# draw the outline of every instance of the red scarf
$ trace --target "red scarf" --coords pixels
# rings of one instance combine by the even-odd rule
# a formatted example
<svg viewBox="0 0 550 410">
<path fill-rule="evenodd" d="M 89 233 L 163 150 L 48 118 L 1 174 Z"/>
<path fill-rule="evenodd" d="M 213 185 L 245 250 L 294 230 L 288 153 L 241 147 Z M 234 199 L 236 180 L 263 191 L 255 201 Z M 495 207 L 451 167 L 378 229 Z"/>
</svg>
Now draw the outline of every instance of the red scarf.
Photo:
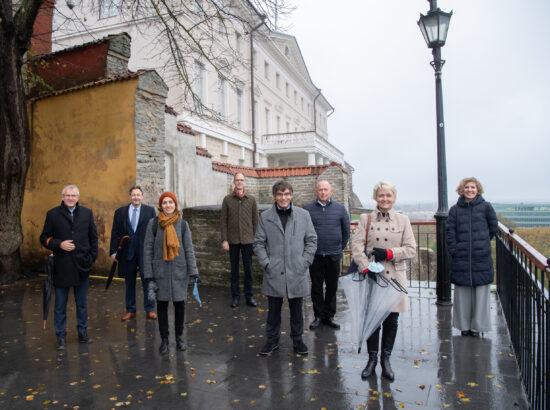
<svg viewBox="0 0 550 410">
<path fill-rule="evenodd" d="M 246 189 L 244 187 L 242 192 L 240 195 L 236 188 L 235 187 L 233 191 L 236 196 L 241 200 L 242 200 L 246 193 Z"/>
</svg>

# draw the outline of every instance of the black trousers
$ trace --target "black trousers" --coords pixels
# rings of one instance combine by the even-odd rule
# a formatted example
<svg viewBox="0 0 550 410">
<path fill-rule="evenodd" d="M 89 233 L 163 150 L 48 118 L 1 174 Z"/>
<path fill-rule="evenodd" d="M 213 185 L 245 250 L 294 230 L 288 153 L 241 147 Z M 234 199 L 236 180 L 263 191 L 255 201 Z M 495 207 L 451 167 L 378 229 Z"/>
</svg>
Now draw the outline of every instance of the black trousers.
<svg viewBox="0 0 550 410">
<path fill-rule="evenodd" d="M 278 343 L 280 335 L 281 319 L 281 310 L 284 298 L 268 296 L 268 304 L 269 308 L 266 326 L 266 334 L 268 342 Z M 288 299 L 290 314 L 290 324 L 291 330 L 290 335 L 293 341 L 300 341 L 303 333 L 303 310 L 302 305 L 303 297 L 296 298 Z"/>
<path fill-rule="evenodd" d="M 157 309 L 159 329 L 160 335 L 162 339 L 166 339 L 169 337 L 168 320 L 168 309 L 169 301 L 157 301 Z M 184 326 L 184 321 L 185 301 L 178 302 L 173 302 L 175 315 L 174 320 L 175 335 L 177 337 L 182 335 Z"/>
<path fill-rule="evenodd" d="M 383 328 L 382 341 L 382 350 L 391 353 L 395 340 L 398 326 L 398 322 L 399 312 L 392 312 L 384 321 L 381 326 L 377 328 L 375 332 L 367 339 L 367 348 L 368 352 L 378 352 L 379 350 L 380 329 Z"/>
<path fill-rule="evenodd" d="M 231 289 L 233 298 L 238 298 L 240 294 L 239 265 L 239 255 L 242 254 L 244 273 L 244 292 L 247 299 L 251 298 L 253 294 L 252 288 L 253 284 L 252 267 L 252 244 L 230 244 L 229 249 L 231 269 Z"/>
<path fill-rule="evenodd" d="M 332 318 L 336 312 L 336 295 L 338 287 L 338 281 L 340 270 L 340 255 L 315 255 L 314 261 L 309 269 L 311 280 L 311 297 L 313 305 L 314 314 L 316 318 L 327 319 Z M 323 296 L 324 286 L 325 291 Z"/>
</svg>

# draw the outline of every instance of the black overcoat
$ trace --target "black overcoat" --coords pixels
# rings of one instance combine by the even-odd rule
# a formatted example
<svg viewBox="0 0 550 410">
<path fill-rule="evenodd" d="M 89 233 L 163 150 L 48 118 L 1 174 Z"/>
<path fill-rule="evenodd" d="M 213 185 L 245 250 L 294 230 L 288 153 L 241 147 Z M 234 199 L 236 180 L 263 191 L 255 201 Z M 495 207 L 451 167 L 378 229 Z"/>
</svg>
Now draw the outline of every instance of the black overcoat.
<svg viewBox="0 0 550 410">
<path fill-rule="evenodd" d="M 137 241 L 137 253 L 139 267 L 143 267 L 143 250 L 146 231 L 149 220 L 155 217 L 156 213 L 154 208 L 145 204 L 141 204 L 141 208 L 137 228 L 135 233 L 133 233 L 128 211 L 130 204 L 117 209 L 114 214 L 111 236 L 109 256 L 116 252 L 121 239 L 125 235 L 132 237 L 134 241 Z M 118 266 L 118 273 L 120 277 L 126 277 L 127 269 L 128 262 L 126 257 L 128 248 L 131 243 L 126 240 L 120 253 L 117 254 Z"/>
<path fill-rule="evenodd" d="M 460 286 L 479 286 L 493 283 L 494 275 L 490 241 L 496 235 L 498 228 L 496 213 L 490 203 L 486 201 L 479 195 L 468 203 L 463 197 L 459 198 L 456 205 L 452 206 L 449 212 L 446 229 L 447 247 L 452 258 L 451 263 L 451 282 Z"/>
<path fill-rule="evenodd" d="M 41 244 L 54 253 L 54 271 L 53 278 L 55 287 L 63 287 L 78 286 L 81 280 L 89 276 L 98 254 L 98 234 L 91 209 L 80 206 L 77 202 L 72 218 L 70 211 L 62 201 L 61 205 L 48 211 L 40 239 Z M 69 252 L 61 249 L 60 244 L 66 240 L 73 240 L 76 249 Z"/>
</svg>

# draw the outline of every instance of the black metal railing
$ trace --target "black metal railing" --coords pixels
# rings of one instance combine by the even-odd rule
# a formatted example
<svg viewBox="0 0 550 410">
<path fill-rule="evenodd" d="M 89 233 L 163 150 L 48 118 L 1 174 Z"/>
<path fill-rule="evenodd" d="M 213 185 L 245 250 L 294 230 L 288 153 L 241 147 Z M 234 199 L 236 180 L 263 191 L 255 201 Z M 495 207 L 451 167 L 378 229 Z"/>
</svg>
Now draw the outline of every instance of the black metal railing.
<svg viewBox="0 0 550 410">
<path fill-rule="evenodd" d="M 548 344 L 550 327 L 550 306 L 548 288 L 550 274 L 549 261 L 545 257 L 500 222 L 496 242 L 497 292 L 506 320 L 525 391 L 533 409 L 550 409 L 550 378 L 548 374 L 550 367 L 550 357 Z"/>
<path fill-rule="evenodd" d="M 409 288 L 426 289 L 435 289 L 436 285 L 437 266 L 436 247 L 436 222 L 427 221 L 421 222 L 411 222 L 417 245 L 417 257 L 413 260 L 408 261 L 408 269 L 407 276 L 409 279 Z M 351 262 L 351 255 L 350 244 L 344 252 L 342 260 L 342 272 L 346 272 Z M 359 222 L 351 222 L 351 234 L 353 236 Z"/>
</svg>

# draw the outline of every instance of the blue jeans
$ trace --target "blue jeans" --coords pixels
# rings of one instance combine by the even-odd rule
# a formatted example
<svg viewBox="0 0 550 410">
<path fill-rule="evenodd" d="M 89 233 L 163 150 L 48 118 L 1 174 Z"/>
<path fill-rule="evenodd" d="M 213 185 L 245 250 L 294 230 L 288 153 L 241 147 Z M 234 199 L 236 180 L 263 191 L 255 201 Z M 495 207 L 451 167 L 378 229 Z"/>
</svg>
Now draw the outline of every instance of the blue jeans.
<svg viewBox="0 0 550 410">
<path fill-rule="evenodd" d="M 125 279 L 125 288 L 126 312 L 131 313 L 136 313 L 136 290 L 137 272 L 138 268 L 135 257 L 134 260 L 126 262 L 127 264 L 127 271 Z M 154 302 L 149 300 L 148 295 L 148 287 L 149 279 L 144 279 L 140 270 L 140 275 L 142 282 L 144 305 L 144 310 L 147 312 L 152 312 L 155 310 L 155 306 Z"/>
<path fill-rule="evenodd" d="M 245 297 L 248 299 L 252 298 L 253 294 L 253 290 L 252 289 L 253 285 L 252 262 L 252 244 L 230 244 L 229 247 L 231 270 L 231 290 L 233 298 L 240 298 L 239 257 L 242 253 L 242 257 L 244 272 L 244 289 Z"/>
<path fill-rule="evenodd" d="M 57 337 L 66 337 L 66 309 L 70 287 L 55 287 L 54 327 Z M 73 287 L 76 307 L 77 325 L 77 331 L 80 334 L 86 331 L 88 325 L 87 304 L 86 299 L 89 279 L 87 276 L 85 279 L 81 280 L 79 285 Z"/>
</svg>

